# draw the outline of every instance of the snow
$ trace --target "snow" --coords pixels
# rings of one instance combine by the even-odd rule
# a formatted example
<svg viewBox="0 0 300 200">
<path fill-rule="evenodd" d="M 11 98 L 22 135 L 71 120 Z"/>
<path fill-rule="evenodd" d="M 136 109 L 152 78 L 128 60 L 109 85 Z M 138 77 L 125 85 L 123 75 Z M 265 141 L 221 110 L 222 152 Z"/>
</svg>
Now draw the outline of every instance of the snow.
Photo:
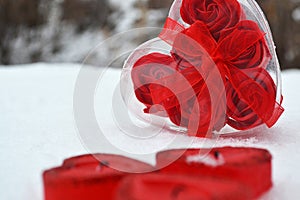
<svg viewBox="0 0 300 200">
<path fill-rule="evenodd" d="M 128 29 L 128 27 L 134 27 L 134 25 L 135 21 L 140 18 L 142 14 L 141 11 L 136 8 L 135 8 L 134 4 L 136 3 L 136 0 L 129 0 L 123 1 L 109 0 L 110 4 L 119 9 L 122 13 L 122 20 L 119 20 L 120 17 L 118 16 L 114 17 L 119 19 L 115 20 L 118 22 L 116 27 L 117 27 L 116 31 L 118 32 L 127 31 Z"/>
<path fill-rule="evenodd" d="M 136 5 L 142 1 L 132 0 L 121 1 L 113 0 L 108 0 L 107 4 L 112 6 L 114 10 L 111 14 L 107 14 L 109 26 L 116 27 L 111 30 L 103 25 L 104 27 L 98 26 L 90 27 L 80 31 L 79 27 L 70 22 L 62 20 L 63 16 L 62 4 L 63 0 L 56 0 L 49 3 L 41 3 L 41 8 L 40 12 L 49 12 L 47 20 L 44 24 L 34 29 L 23 27 L 13 35 L 8 35 L 6 40 L 8 55 L 8 61 L 10 64 L 29 63 L 41 60 L 45 62 L 75 62 L 80 63 L 90 51 L 93 46 L 101 43 L 112 35 L 118 33 L 126 32 L 136 27 L 143 27 L 152 26 L 156 27 L 159 22 L 165 15 L 162 11 L 158 9 L 143 13 Z M 120 41 L 111 42 L 105 49 L 109 52 L 100 52 L 94 51 L 90 58 L 89 63 L 94 65 L 98 64 L 103 65 L 109 61 L 109 55 L 115 53 L 120 47 Z M 127 36 L 121 46 L 137 46 L 141 41 L 132 40 L 132 36 L 123 34 Z M 142 17 L 146 17 L 146 24 L 136 24 Z M 133 39 L 139 39 L 138 36 Z"/>
<path fill-rule="evenodd" d="M 95 112 L 97 120 L 104 134 L 106 140 L 112 143 L 115 148 L 103 146 L 92 150 L 85 140 L 89 133 L 80 133 L 74 119 L 73 96 L 77 77 L 80 71 L 81 65 L 77 64 L 49 64 L 40 63 L 31 65 L 8 67 L 0 67 L 0 163 L 0 199 L 10 200 L 21 199 L 38 200 L 43 198 L 42 171 L 60 165 L 64 158 L 96 151 L 127 154 L 153 164 L 153 156 L 157 151 L 170 148 L 222 146 L 240 146 L 259 147 L 268 149 L 273 154 L 273 175 L 274 187 L 261 199 L 265 200 L 288 199 L 300 199 L 300 194 L 298 190 L 300 183 L 300 136 L 299 132 L 300 126 L 300 105 L 300 95 L 297 88 L 300 84 L 300 70 L 289 70 L 283 72 L 283 84 L 284 106 L 286 110 L 279 122 L 272 129 L 256 130 L 249 134 L 244 134 L 239 137 L 225 137 L 214 140 L 195 139 L 181 135 L 175 135 L 167 131 L 160 132 L 161 134 L 152 137 L 148 135 L 150 139 L 143 141 L 135 139 L 125 134 L 120 129 L 123 125 L 115 126 L 116 117 L 111 110 L 111 98 L 120 76 L 120 70 L 114 69 L 107 70 L 98 83 L 95 98 Z M 86 70 L 92 74 L 100 73 L 101 69 L 90 68 Z M 134 128 L 138 131 L 144 130 L 140 125 Z M 151 134 L 145 131 L 136 133 Z"/>
<path fill-rule="evenodd" d="M 201 155 L 194 155 L 192 156 L 188 156 L 186 161 L 189 163 L 202 163 L 208 166 L 215 167 L 224 165 L 225 163 L 224 157 L 221 154 L 219 158 L 218 156 L 218 159 L 214 158 L 212 155 L 208 155 L 204 157 Z"/>
<path fill-rule="evenodd" d="M 292 13 L 292 18 L 297 22 L 299 22 L 300 20 L 300 7 L 297 7 L 297 9 L 296 7 Z"/>
<path fill-rule="evenodd" d="M 67 61 L 72 62 L 78 62 L 82 61 L 95 43 L 99 43 L 107 38 L 102 30 L 86 30 L 79 34 L 74 25 L 61 22 L 61 9 L 59 6 L 61 0 L 52 1 L 52 6 L 50 7 L 48 23 L 34 30 L 23 28 L 21 32 L 14 38 L 10 39 L 9 44 L 9 53 L 10 57 L 9 59 L 12 64 L 25 63 L 30 63 L 36 55 L 38 59 L 49 62 L 63 62 Z M 100 54 L 98 52 L 94 52 L 93 62 L 104 60 L 108 55 L 104 53 Z"/>
</svg>

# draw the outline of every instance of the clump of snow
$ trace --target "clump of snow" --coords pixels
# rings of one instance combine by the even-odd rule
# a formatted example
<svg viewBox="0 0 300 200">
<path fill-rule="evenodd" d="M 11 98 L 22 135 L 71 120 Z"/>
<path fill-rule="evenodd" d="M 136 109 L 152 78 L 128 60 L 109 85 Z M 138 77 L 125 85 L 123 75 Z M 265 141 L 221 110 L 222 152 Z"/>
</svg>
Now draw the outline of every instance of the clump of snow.
<svg viewBox="0 0 300 200">
<path fill-rule="evenodd" d="M 292 13 L 292 15 L 293 19 L 297 22 L 300 22 L 300 7 L 298 7 L 294 9 Z"/>
<path fill-rule="evenodd" d="M 203 163 L 205 165 L 213 167 L 221 166 L 225 164 L 225 161 L 223 156 L 221 155 L 223 154 L 218 155 L 218 158 L 212 157 L 214 156 L 206 155 L 200 155 L 201 154 L 197 155 L 189 156 L 187 158 L 187 162 L 190 163 Z"/>
<path fill-rule="evenodd" d="M 112 16 L 112 20 L 116 21 L 116 32 L 120 32 L 129 30 L 129 29 L 134 27 L 134 23 L 142 16 L 141 10 L 140 10 L 136 8 L 135 7 L 136 0 L 127 0 L 125 1 L 113 0 L 108 1 L 115 7 L 116 7 L 120 10 L 121 14 L 121 18 L 118 13 L 115 13 L 115 16 Z"/>
</svg>

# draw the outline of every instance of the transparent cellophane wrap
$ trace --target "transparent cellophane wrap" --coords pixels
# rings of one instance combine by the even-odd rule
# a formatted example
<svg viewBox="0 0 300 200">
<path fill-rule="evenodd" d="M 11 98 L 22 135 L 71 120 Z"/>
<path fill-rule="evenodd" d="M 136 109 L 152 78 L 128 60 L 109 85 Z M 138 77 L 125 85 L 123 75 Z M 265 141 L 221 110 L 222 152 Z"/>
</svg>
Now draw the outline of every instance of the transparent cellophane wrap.
<svg viewBox="0 0 300 200">
<path fill-rule="evenodd" d="M 281 106 L 282 102 L 280 68 L 268 22 L 260 8 L 254 0 L 175 0 L 172 6 L 164 27 L 159 36 L 141 45 L 129 56 L 124 65 L 121 80 L 121 88 L 122 96 L 129 110 L 136 119 L 155 126 L 160 126 L 193 136 L 206 137 L 231 133 L 238 133 L 254 130 L 259 127 L 272 127 L 278 120 L 284 110 Z"/>
</svg>

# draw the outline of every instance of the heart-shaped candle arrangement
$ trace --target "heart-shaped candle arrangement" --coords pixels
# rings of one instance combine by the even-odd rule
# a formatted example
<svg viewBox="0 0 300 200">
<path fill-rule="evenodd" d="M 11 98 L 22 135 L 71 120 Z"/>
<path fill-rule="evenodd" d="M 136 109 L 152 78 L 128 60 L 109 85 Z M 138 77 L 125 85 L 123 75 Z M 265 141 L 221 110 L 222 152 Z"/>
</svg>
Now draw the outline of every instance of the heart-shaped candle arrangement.
<svg viewBox="0 0 300 200">
<path fill-rule="evenodd" d="M 146 115 L 160 116 L 161 120 L 168 123 L 169 127 L 184 130 L 190 135 L 195 135 L 201 137 L 208 137 L 213 133 L 230 133 L 254 128 L 264 124 L 270 128 L 275 124 L 284 110 L 281 105 L 282 101 L 280 75 L 280 68 L 270 30 L 267 22 L 261 10 L 254 0 L 176 0 L 173 4 L 163 30 L 158 37 L 143 44 L 132 53 L 124 64 L 122 79 L 123 95 L 130 110 L 134 107 L 133 112 L 141 119 L 147 120 Z M 133 101 L 128 97 L 130 88 L 135 95 L 137 101 Z"/>
<path fill-rule="evenodd" d="M 263 149 L 247 148 L 241 148 L 223 147 L 225 148 L 205 149 L 173 150 L 161 152 L 157 154 L 157 162 L 156 166 L 151 166 L 145 163 L 120 156 L 105 154 L 86 155 L 72 158 L 65 160 L 62 166 L 45 171 L 43 175 L 45 192 L 45 200 L 80 200 L 84 199 L 93 200 L 99 199 L 114 200 L 125 200 L 130 199 L 143 200 L 166 199 L 164 200 L 181 199 L 203 199 L 207 200 L 216 199 L 247 200 L 254 199 L 258 197 L 268 190 L 272 186 L 271 169 L 271 156 L 269 152 Z M 121 172 L 109 166 L 117 166 L 131 172 Z M 176 159 L 178 160 L 165 167 L 165 165 Z M 137 173 L 145 171 L 150 171 L 147 173 Z M 208 152 L 205 154 L 200 152 Z"/>
</svg>

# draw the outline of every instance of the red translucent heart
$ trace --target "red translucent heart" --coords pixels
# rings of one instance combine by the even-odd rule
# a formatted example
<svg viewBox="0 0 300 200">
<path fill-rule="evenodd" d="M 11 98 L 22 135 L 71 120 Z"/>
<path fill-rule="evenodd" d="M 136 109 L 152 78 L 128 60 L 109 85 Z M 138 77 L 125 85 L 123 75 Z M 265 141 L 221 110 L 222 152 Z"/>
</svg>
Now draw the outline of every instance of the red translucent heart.
<svg viewBox="0 0 300 200">
<path fill-rule="evenodd" d="M 172 150 L 158 153 L 157 158 L 157 165 L 158 167 L 167 165 L 171 161 L 177 158 L 177 160 L 166 167 L 162 169 L 162 173 L 181 174 L 185 174 L 189 176 L 202 178 L 207 176 L 218 177 L 218 179 L 229 179 L 238 181 L 246 185 L 251 190 L 254 197 L 258 197 L 272 186 L 271 160 L 272 158 L 269 152 L 263 149 L 247 148 L 243 148 L 223 147 L 225 148 L 206 149 Z"/>
<path fill-rule="evenodd" d="M 62 166 L 45 171 L 43 174 L 46 200 L 61 200 L 70 199 L 74 200 L 89 199 L 89 200 L 100 199 L 163 199 L 253 199 L 258 197 L 265 192 L 272 186 L 271 177 L 271 156 L 269 152 L 263 149 L 223 147 L 224 148 L 204 149 L 172 150 L 161 152 L 157 154 L 157 164 L 155 167 L 142 162 L 121 156 L 105 154 L 85 155 L 71 158 L 65 160 Z M 119 171 L 110 166 L 115 166 L 135 172 L 149 171 L 149 173 L 143 173 L 137 174 Z M 170 163 L 167 167 L 163 167 Z"/>
<path fill-rule="evenodd" d="M 116 166 L 136 173 L 147 170 L 151 171 L 155 170 L 153 166 L 128 158 L 121 156 L 105 154 L 97 154 L 93 155 L 86 155 L 75 157 L 65 160 L 62 166 L 44 172 L 43 176 L 45 189 L 45 200 L 66 200 L 70 199 L 75 200 L 81 200 L 86 199 L 90 200 L 107 199 L 112 199 L 115 193 L 119 181 L 125 176 L 129 174 L 129 173 L 119 171 L 108 166 Z"/>
<path fill-rule="evenodd" d="M 152 200 L 156 199 L 171 200 L 194 200 L 198 199 L 205 200 L 218 199 L 243 200 L 252 199 L 251 191 L 244 185 L 239 183 L 238 181 L 227 179 L 221 179 L 212 176 L 202 177 L 201 178 L 192 176 L 169 174 L 149 174 L 145 175 L 139 175 L 127 177 L 121 181 L 117 195 L 115 200 Z"/>
</svg>

